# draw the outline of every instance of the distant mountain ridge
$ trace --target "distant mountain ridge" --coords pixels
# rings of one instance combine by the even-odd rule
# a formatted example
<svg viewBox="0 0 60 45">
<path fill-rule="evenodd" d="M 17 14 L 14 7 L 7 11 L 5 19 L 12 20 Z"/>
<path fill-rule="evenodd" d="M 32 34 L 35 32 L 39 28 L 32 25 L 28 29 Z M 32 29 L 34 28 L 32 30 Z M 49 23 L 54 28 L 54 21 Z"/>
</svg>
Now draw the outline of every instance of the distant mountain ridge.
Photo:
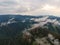
<svg viewBox="0 0 60 45">
<path fill-rule="evenodd" d="M 1 39 L 3 37 L 4 38 L 4 37 L 14 37 L 17 36 L 18 34 L 25 30 L 25 29 L 30 29 L 30 28 L 33 28 L 35 25 L 37 28 L 38 26 L 46 27 L 52 31 L 53 30 L 53 32 L 56 32 L 57 33 L 60 34 L 59 31 L 60 31 L 60 28 L 59 27 L 60 27 L 60 17 L 55 17 L 55 16 L 22 16 L 22 15 L 0 15 L 0 31 L 1 33 L 0 34 Z M 56 29 L 54 27 L 58 27 Z M 53 22 L 54 22 L 54 25 Z M 57 32 L 56 32 L 57 29 Z M 55 25 L 56 24 L 56 25 Z M 53 29 L 54 29 L 54 30 Z"/>
</svg>

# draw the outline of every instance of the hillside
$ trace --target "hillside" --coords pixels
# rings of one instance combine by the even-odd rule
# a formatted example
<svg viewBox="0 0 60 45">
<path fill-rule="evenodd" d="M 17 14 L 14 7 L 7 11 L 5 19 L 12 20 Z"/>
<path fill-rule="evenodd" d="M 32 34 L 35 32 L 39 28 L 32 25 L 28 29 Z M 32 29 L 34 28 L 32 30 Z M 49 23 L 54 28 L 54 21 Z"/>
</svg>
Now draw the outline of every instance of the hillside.
<svg viewBox="0 0 60 45">
<path fill-rule="evenodd" d="M 55 41 L 57 41 L 57 44 L 56 45 L 60 42 L 58 41 L 60 39 L 60 17 L 55 17 L 55 16 L 22 16 L 22 15 L 0 15 L 0 45 L 35 45 L 36 44 L 36 45 L 40 45 L 41 44 L 41 45 L 44 45 L 44 44 L 46 45 L 54 45 L 56 42 Z M 44 40 L 44 41 L 41 40 Z M 45 43 L 44 42 L 45 41 Z M 50 37 L 51 36 L 51 37 Z M 42 44 L 43 43 L 43 44 Z M 46 44 L 45 44 L 46 43 Z"/>
</svg>

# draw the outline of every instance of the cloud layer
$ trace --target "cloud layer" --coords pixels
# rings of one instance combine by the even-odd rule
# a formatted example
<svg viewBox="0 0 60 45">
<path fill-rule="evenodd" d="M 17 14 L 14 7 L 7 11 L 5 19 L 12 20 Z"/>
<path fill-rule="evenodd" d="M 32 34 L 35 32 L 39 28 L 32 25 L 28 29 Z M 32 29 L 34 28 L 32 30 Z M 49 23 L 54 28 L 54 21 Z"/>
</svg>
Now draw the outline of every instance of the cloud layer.
<svg viewBox="0 0 60 45">
<path fill-rule="evenodd" d="M 54 15 L 59 16 L 60 14 L 60 0 L 1 0 L 0 3 L 0 14 L 23 14 L 26 15 L 24 14 L 31 15 Z"/>
</svg>

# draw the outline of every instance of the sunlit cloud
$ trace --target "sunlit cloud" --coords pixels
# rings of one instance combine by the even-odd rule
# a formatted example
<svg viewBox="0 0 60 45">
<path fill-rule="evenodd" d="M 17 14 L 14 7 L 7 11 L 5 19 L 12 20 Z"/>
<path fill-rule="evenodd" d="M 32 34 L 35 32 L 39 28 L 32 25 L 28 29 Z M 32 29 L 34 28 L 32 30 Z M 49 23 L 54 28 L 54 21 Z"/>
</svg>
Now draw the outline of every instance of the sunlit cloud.
<svg viewBox="0 0 60 45">
<path fill-rule="evenodd" d="M 53 6 L 47 4 L 43 6 L 42 9 L 43 10 L 53 10 L 57 7 Z"/>
</svg>

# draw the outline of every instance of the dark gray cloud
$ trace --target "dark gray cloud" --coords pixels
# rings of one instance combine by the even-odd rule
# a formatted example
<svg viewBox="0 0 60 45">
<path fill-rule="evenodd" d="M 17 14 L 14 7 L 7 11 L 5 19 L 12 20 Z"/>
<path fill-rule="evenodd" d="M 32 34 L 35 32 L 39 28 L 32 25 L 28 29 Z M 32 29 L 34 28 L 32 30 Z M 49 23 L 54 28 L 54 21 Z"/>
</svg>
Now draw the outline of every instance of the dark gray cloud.
<svg viewBox="0 0 60 45">
<path fill-rule="evenodd" d="M 12 6 L 17 5 L 19 4 L 15 1 L 7 0 L 8 1 L 4 1 L 0 2 L 0 6 Z"/>
</svg>

